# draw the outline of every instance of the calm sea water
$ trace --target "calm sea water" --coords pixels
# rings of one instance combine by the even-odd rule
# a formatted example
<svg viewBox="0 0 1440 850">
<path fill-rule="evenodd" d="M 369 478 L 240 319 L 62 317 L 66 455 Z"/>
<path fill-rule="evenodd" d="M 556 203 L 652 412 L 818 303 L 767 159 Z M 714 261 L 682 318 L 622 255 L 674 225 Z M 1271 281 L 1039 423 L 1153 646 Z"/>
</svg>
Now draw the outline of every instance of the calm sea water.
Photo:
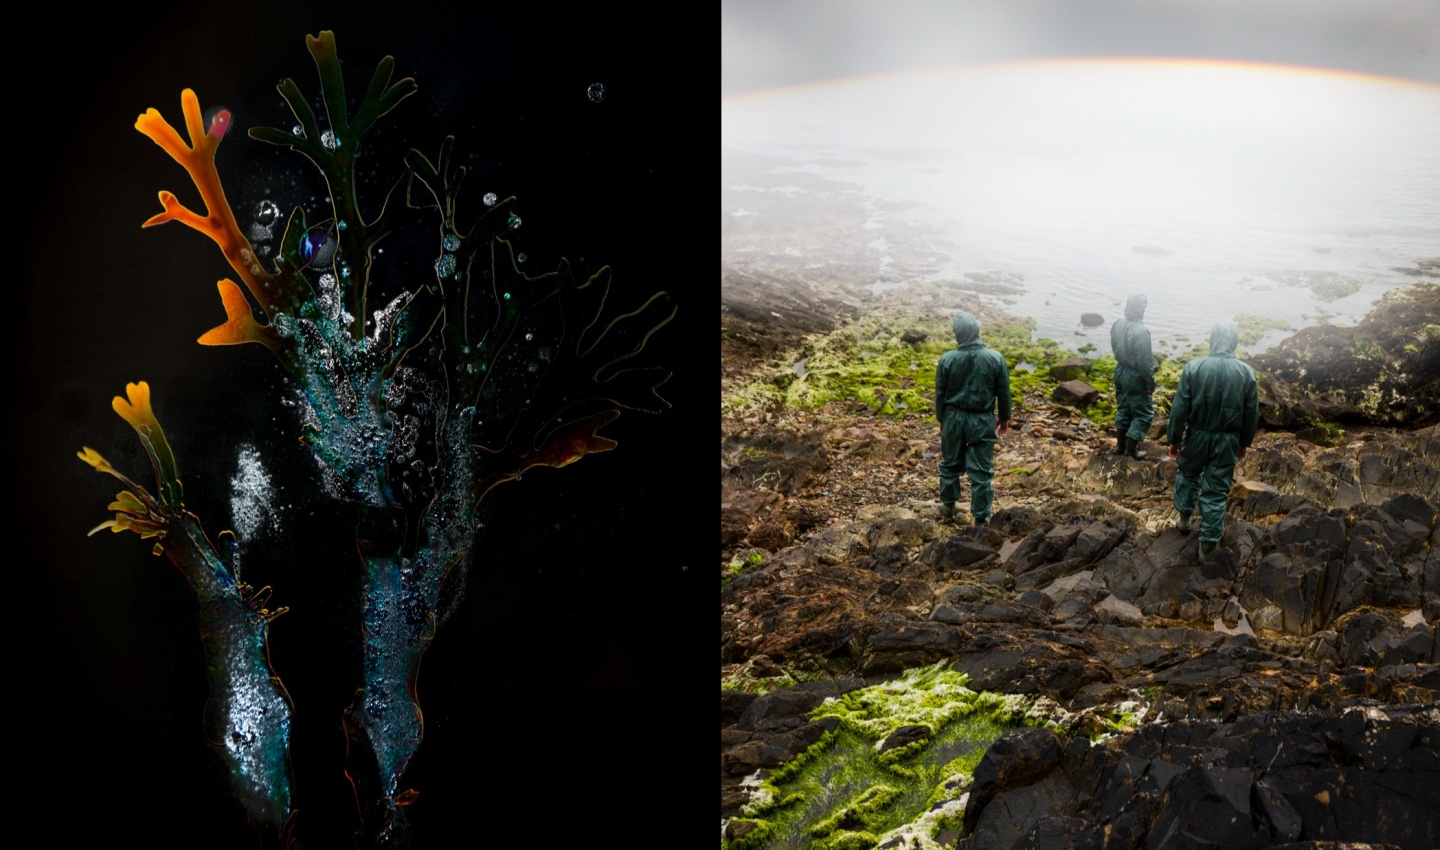
<svg viewBox="0 0 1440 850">
<path fill-rule="evenodd" d="M 1237 64 L 1087 61 L 995 66 L 839 82 L 722 101 L 722 152 L 775 156 L 758 175 L 722 168 L 722 215 L 743 215 L 746 192 L 807 192 L 796 185 L 820 177 L 853 185 L 874 209 L 856 236 L 876 255 L 878 292 L 907 282 L 882 273 L 888 257 L 907 238 L 942 239 L 948 262 L 930 280 L 989 274 L 1023 282 L 1023 293 L 1009 297 L 1008 310 L 1037 319 L 1036 335 L 1079 343 L 1080 313 L 1101 312 L 1106 325 L 1082 338 L 1108 351 L 1108 329 L 1131 291 L 1149 294 L 1147 322 L 1159 341 L 1204 340 L 1212 324 L 1245 312 L 1304 326 L 1323 308 L 1339 323 L 1354 323 L 1384 291 L 1417 280 L 1395 269 L 1440 256 L 1440 87 L 1325 72 Z M 1323 301 L 1309 285 L 1316 283 L 1351 294 Z M 1264 349 L 1289 333 L 1274 330 L 1250 350 Z M 724 247 L 745 250 L 743 235 L 730 234 Z"/>
</svg>

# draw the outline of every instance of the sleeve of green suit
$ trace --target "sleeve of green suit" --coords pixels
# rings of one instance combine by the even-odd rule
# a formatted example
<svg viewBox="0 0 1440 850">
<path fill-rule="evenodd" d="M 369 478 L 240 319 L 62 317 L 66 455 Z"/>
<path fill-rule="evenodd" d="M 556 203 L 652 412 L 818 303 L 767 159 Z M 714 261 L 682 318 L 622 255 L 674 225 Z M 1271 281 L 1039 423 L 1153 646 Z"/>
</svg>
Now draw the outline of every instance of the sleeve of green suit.
<svg viewBox="0 0 1440 850">
<path fill-rule="evenodd" d="M 1010 384 L 1008 376 L 1008 368 L 1002 355 L 997 352 L 995 358 L 999 364 L 999 368 L 995 386 L 995 392 L 999 407 L 998 421 L 1008 421 L 1012 415 Z"/>
<path fill-rule="evenodd" d="M 1167 429 L 1167 440 L 1171 445 L 1181 443 L 1184 433 L 1190 399 L 1189 379 L 1191 369 L 1188 367 L 1182 372 L 1171 408 L 1169 423 Z"/>
<path fill-rule="evenodd" d="M 944 355 L 937 364 L 935 382 L 935 411 L 936 419 L 943 423 L 944 419 L 944 401 L 948 393 L 948 384 L 944 362 Z"/>
<path fill-rule="evenodd" d="M 1154 372 L 1154 359 L 1150 331 L 1142 327 L 1137 335 L 1133 352 L 1134 362 L 1138 365 L 1143 364 L 1142 370 L 1146 376 L 1146 391 L 1155 389 Z"/>
<path fill-rule="evenodd" d="M 1252 442 L 1257 431 L 1259 418 L 1257 386 L 1252 373 L 1244 390 L 1244 410 L 1240 443 L 1241 447 L 1248 447 Z"/>
</svg>

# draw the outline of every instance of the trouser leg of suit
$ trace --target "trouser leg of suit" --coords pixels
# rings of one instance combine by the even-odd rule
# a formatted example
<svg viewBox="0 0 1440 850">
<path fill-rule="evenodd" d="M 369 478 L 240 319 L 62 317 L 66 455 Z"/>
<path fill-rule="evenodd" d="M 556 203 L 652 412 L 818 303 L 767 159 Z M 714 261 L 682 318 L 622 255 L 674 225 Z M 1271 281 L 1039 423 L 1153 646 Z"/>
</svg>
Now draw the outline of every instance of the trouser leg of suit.
<svg viewBox="0 0 1440 850">
<path fill-rule="evenodd" d="M 995 440 L 995 414 L 956 410 L 948 413 L 942 429 L 942 458 L 940 466 L 941 502 L 957 502 L 960 495 L 959 474 L 964 470 L 971 483 L 971 514 L 978 519 L 988 517 L 993 500 L 993 447 Z"/>
<path fill-rule="evenodd" d="M 1179 513 L 1192 513 L 1198 505 L 1201 516 L 1199 539 L 1203 542 L 1218 542 L 1223 535 L 1228 495 L 1233 483 L 1234 466 L 1238 461 L 1238 434 L 1198 432 L 1187 435 L 1177 464 L 1174 506 Z"/>
<path fill-rule="evenodd" d="M 1138 443 L 1146 438 L 1154 418 L 1153 396 L 1148 393 L 1117 392 L 1117 403 L 1115 421 L 1115 426 L 1118 434 L 1128 437 Z"/>
</svg>

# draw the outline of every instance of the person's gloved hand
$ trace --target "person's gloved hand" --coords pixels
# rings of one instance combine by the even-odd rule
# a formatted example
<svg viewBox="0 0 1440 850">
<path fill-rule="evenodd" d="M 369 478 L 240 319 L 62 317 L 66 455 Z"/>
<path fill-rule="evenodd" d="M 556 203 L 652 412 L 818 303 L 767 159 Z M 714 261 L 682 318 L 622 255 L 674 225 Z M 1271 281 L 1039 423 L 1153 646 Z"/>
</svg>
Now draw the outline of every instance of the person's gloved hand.
<svg viewBox="0 0 1440 850">
<path fill-rule="evenodd" d="M 1169 446 L 1168 454 L 1173 459 L 1178 459 L 1180 452 L 1180 444 L 1176 443 Z"/>
<path fill-rule="evenodd" d="M 1007 433 L 1009 427 L 1008 420 L 1003 420 L 998 422 L 997 429 L 997 435 L 1003 435 Z"/>
</svg>

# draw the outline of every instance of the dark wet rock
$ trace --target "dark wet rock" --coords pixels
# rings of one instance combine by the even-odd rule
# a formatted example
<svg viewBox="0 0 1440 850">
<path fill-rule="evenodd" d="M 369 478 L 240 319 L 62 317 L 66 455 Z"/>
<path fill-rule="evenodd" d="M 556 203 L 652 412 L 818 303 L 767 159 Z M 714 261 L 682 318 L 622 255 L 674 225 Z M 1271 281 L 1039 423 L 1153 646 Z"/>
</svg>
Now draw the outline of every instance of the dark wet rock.
<svg viewBox="0 0 1440 850">
<path fill-rule="evenodd" d="M 880 754 L 896 748 L 905 746 L 928 739 L 931 734 L 930 727 L 923 725 L 906 725 L 898 728 L 881 742 L 877 749 Z"/>
<path fill-rule="evenodd" d="M 1099 401 L 1100 393 L 1097 389 L 1084 381 L 1076 380 L 1070 380 L 1062 383 L 1056 387 L 1052 394 L 1052 402 L 1084 410 L 1092 406 Z"/>
<path fill-rule="evenodd" d="M 1224 724 L 1182 721 L 1165 727 L 1149 726 L 1105 746 L 1074 745 L 1059 737 L 1054 744 L 1035 738 L 1012 742 L 992 762 L 990 752 L 981 762 L 964 820 L 975 835 L 974 847 L 1012 847 L 1032 833 L 1056 836 L 1058 846 L 1092 846 L 1086 825 L 1107 824 L 1105 848 L 1373 847 L 1431 848 L 1440 840 L 1440 821 L 1432 804 L 1440 790 L 1440 718 L 1433 707 L 1362 707 L 1306 714 L 1260 712 Z M 995 768 L 1013 764 L 1008 774 Z M 987 774 L 982 794 L 981 771 Z"/>
<path fill-rule="evenodd" d="M 750 530 L 746 538 L 747 542 L 751 545 L 769 551 L 775 551 L 788 546 L 795 538 L 795 529 L 783 520 L 767 520 L 758 524 Z M 722 545 L 724 544 L 723 525 L 722 526 Z"/>
<path fill-rule="evenodd" d="M 978 635 L 964 646 L 952 668 L 971 676 L 973 689 L 1022 694 L 1045 694 L 1067 699 L 1092 682 L 1111 681 L 1112 675 L 1104 664 L 1081 648 L 1060 641 L 1058 635 L 1051 640 L 1036 632 L 1021 636 L 1010 633 L 986 632 Z"/>
<path fill-rule="evenodd" d="M 722 728 L 736 723 L 743 713 L 756 698 L 755 694 L 737 690 L 721 689 L 721 722 Z"/>
<path fill-rule="evenodd" d="M 962 535 L 956 535 L 944 540 L 937 540 L 925 549 L 921 556 L 921 560 L 943 573 L 974 569 L 986 569 L 994 563 L 998 562 L 998 555 L 991 547 Z"/>
<path fill-rule="evenodd" d="M 721 752 L 721 772 L 734 776 L 747 775 L 761 768 L 773 768 L 793 758 L 818 741 L 828 732 L 832 732 L 840 725 L 837 717 L 824 717 L 817 721 L 803 724 L 787 731 L 761 736 Z"/>
<path fill-rule="evenodd" d="M 1426 282 L 1393 290 L 1385 295 L 1375 309 L 1352 328 L 1326 325 L 1304 329 L 1251 361 L 1261 378 L 1261 414 L 1269 428 L 1329 422 L 1358 422 L 1416 427 L 1440 423 L 1440 337 L 1430 329 L 1440 324 L 1440 284 Z"/>
<path fill-rule="evenodd" d="M 1096 522 L 1088 526 L 1076 537 L 1072 546 L 1066 553 L 1066 558 L 1072 558 L 1083 564 L 1091 564 L 1102 558 L 1114 548 L 1125 535 L 1127 523 L 1122 520 L 1113 518 L 1104 522 Z"/>
<path fill-rule="evenodd" d="M 1060 361 L 1049 368 L 1049 377 L 1054 380 L 1062 382 L 1072 381 L 1083 378 L 1089 374 L 1092 368 L 1091 362 L 1083 358 L 1071 357 Z"/>
<path fill-rule="evenodd" d="M 1104 323 L 1104 317 L 1100 314 L 1092 312 L 1086 312 L 1081 315 L 1080 320 L 1082 325 L 1086 327 L 1098 327 Z"/>
<path fill-rule="evenodd" d="M 995 511 L 991 518 L 990 527 L 996 530 L 1007 539 L 1012 539 L 1028 533 L 1041 523 L 1041 514 L 1033 508 L 1021 506 L 1005 508 Z"/>
<path fill-rule="evenodd" d="M 732 459 L 727 469 L 722 467 L 722 491 L 765 490 L 785 495 L 793 495 L 821 482 L 831 465 L 825 446 L 824 432 L 817 429 L 800 433 L 771 432 L 752 439 L 729 438 L 721 444 L 723 460 Z"/>
<path fill-rule="evenodd" d="M 928 335 L 925 331 L 913 329 L 909 329 L 904 332 L 901 337 L 901 342 L 906 344 L 917 345 L 927 339 Z"/>
</svg>

